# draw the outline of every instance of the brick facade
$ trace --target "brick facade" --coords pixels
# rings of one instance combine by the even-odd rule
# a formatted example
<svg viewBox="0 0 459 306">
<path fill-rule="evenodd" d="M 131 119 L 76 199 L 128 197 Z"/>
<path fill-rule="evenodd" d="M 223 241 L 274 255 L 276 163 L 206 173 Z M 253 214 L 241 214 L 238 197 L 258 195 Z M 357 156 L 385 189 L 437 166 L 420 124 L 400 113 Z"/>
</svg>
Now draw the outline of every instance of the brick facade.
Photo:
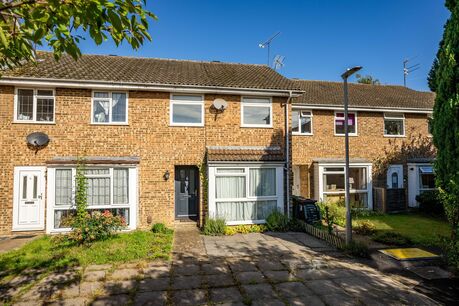
<svg viewBox="0 0 459 306">
<path fill-rule="evenodd" d="M 241 104 L 241 96 L 205 94 L 205 127 L 170 127 L 169 120 L 170 93 L 162 92 L 130 91 L 128 98 L 128 126 L 104 125 L 91 125 L 91 90 L 59 88 L 55 90 L 55 124 L 33 124 L 13 123 L 14 101 L 14 86 L 0 86 L 0 122 L 1 126 L 0 147 L 1 160 L 0 175 L 0 234 L 11 234 L 13 203 L 13 171 L 15 166 L 45 166 L 46 161 L 56 157 L 75 156 L 104 156 L 108 157 L 131 156 L 140 156 L 139 173 L 139 208 L 138 227 L 148 227 L 147 219 L 151 218 L 152 222 L 164 222 L 170 224 L 174 221 L 174 167 L 178 165 L 201 165 L 205 158 L 205 146 L 277 146 L 284 147 L 284 105 L 286 98 L 273 98 L 273 128 L 240 128 Z M 38 131 L 48 134 L 51 140 L 48 146 L 36 153 L 27 147 L 25 137 L 30 133 Z M 210 109 L 212 101 L 218 97 L 228 101 L 228 108 L 223 113 L 215 115 Z M 167 169 L 170 173 L 170 180 L 164 181 L 163 175 Z M 206 209 L 201 205 L 201 220 Z"/>
</svg>

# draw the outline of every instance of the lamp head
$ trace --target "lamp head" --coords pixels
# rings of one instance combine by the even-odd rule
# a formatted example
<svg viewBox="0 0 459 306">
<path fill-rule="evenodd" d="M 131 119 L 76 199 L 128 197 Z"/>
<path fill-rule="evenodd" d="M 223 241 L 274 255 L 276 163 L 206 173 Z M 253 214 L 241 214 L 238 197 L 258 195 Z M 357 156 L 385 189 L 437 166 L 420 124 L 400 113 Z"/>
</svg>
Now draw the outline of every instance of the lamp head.
<svg viewBox="0 0 459 306">
<path fill-rule="evenodd" d="M 342 79 L 346 79 L 353 74 L 362 69 L 362 66 L 354 66 L 356 67 L 349 68 L 341 75 Z"/>
</svg>

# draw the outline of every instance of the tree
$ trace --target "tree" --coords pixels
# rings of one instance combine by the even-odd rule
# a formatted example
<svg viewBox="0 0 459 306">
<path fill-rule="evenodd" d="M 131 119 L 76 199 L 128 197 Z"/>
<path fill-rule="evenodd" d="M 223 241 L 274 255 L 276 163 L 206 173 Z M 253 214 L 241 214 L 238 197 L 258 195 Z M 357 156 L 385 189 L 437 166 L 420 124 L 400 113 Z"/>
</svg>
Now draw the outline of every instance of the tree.
<svg viewBox="0 0 459 306">
<path fill-rule="evenodd" d="M 446 215 L 451 226 L 451 247 L 457 251 L 458 243 L 459 203 L 459 98 L 459 5 L 458 0 L 446 0 L 446 7 L 451 11 L 451 15 L 446 24 L 444 30 L 443 39 L 437 54 L 437 59 L 438 63 L 434 69 L 432 80 L 436 94 L 433 116 L 433 140 L 437 150 L 437 155 L 435 163 L 436 175 L 436 183 L 439 188 Z"/>
<path fill-rule="evenodd" d="M 439 44 L 439 50 L 434 60 L 431 68 L 428 74 L 427 81 L 428 81 L 428 85 L 430 89 L 432 92 L 436 92 L 436 81 L 435 79 L 436 71 L 438 67 L 438 59 L 439 53 L 442 48 L 443 40 L 441 40 Z"/>
<path fill-rule="evenodd" d="M 35 61 L 35 46 L 47 46 L 51 48 L 56 59 L 60 58 L 63 53 L 69 53 L 75 60 L 82 55 L 78 45 L 81 40 L 86 39 L 81 35 L 85 32 L 98 45 L 109 38 L 113 40 L 117 46 L 125 41 L 137 50 L 146 40 L 151 40 L 148 29 L 150 19 L 156 19 L 155 15 L 145 9 L 146 0 L 2 0 L 0 4 L 0 66 L 11 68 Z"/>
<path fill-rule="evenodd" d="M 376 85 L 380 85 L 380 81 L 378 79 L 374 78 L 370 75 L 363 76 L 359 74 L 356 74 L 357 82 L 357 83 L 364 84 Z"/>
</svg>

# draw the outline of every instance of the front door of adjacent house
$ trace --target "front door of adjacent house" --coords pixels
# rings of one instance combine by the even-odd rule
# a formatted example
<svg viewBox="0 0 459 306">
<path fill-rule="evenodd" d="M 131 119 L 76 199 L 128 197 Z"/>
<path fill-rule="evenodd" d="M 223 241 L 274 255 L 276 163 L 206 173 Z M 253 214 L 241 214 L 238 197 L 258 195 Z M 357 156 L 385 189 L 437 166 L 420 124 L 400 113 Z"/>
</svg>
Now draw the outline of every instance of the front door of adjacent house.
<svg viewBox="0 0 459 306">
<path fill-rule="evenodd" d="M 176 219 L 190 219 L 197 220 L 198 212 L 199 190 L 199 180 L 198 171 L 197 167 L 189 166 L 177 166 L 175 170 L 175 215 Z"/>
<path fill-rule="evenodd" d="M 45 174 L 46 167 L 15 167 L 14 172 L 14 188 L 13 211 L 13 231 L 44 230 L 44 216 Z"/>
<path fill-rule="evenodd" d="M 389 165 L 387 172 L 387 188 L 390 189 L 398 189 L 403 188 L 403 166 L 401 165 Z"/>
</svg>

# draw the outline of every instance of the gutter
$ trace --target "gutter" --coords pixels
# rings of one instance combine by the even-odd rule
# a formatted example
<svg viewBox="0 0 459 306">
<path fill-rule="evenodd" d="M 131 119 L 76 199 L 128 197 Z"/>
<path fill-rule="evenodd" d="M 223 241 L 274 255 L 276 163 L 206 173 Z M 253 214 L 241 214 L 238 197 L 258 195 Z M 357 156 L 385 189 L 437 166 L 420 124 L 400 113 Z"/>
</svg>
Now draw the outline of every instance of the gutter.
<svg viewBox="0 0 459 306">
<path fill-rule="evenodd" d="M 376 107 L 372 108 L 368 107 L 349 107 L 349 111 L 356 111 L 379 112 L 397 112 L 412 113 L 429 114 L 433 113 L 433 109 L 421 108 L 406 108 Z M 292 104 L 295 108 L 311 109 L 324 110 L 344 110 L 344 107 L 340 105 L 325 105 L 309 104 L 295 103 L 294 105 Z"/>
</svg>

